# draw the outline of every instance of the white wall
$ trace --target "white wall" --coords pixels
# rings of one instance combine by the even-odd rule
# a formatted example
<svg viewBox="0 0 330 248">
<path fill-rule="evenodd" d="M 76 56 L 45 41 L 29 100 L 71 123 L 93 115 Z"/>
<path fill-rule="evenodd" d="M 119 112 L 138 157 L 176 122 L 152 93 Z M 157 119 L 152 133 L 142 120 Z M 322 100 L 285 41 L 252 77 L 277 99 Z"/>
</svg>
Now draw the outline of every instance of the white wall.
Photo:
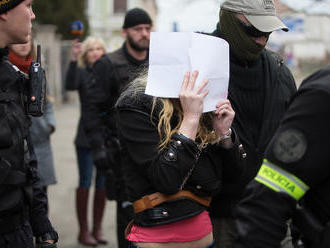
<svg viewBox="0 0 330 248">
<path fill-rule="evenodd" d="M 280 32 L 276 32 L 271 35 L 270 42 L 281 45 L 286 46 L 290 48 L 289 50 L 293 52 L 294 58 L 298 60 L 310 60 L 308 59 L 317 60 L 323 60 L 327 55 L 330 51 L 330 17 L 323 15 L 308 15 L 301 13 L 294 13 L 289 16 L 296 18 L 302 18 L 304 21 L 304 32 L 290 32 L 286 33 L 281 31 Z"/>
<path fill-rule="evenodd" d="M 101 37 L 106 41 L 107 47 L 109 51 L 119 48 L 123 44 L 123 39 L 121 36 L 121 29 L 124 21 L 124 17 L 125 13 L 113 13 L 113 0 L 88 0 L 89 7 L 87 13 L 89 18 L 90 24 L 90 31 L 91 35 Z M 157 11 L 154 0 L 128 0 L 127 4 L 127 8 L 129 9 L 137 7 L 145 8 L 154 20 L 157 13 Z"/>
<path fill-rule="evenodd" d="M 301 60 L 321 60 L 325 57 L 327 52 L 327 48 L 323 42 L 319 41 L 309 41 L 311 42 L 306 41 L 306 42 L 297 43 L 292 46 L 294 55 L 296 59 Z"/>
</svg>

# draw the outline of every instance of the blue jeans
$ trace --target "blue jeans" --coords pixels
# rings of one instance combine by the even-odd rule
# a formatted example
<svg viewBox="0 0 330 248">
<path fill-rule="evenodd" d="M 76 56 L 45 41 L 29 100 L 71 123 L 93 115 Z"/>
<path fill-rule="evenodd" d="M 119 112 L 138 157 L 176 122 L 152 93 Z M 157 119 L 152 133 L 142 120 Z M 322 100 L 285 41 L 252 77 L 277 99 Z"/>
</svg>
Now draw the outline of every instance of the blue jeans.
<svg viewBox="0 0 330 248">
<path fill-rule="evenodd" d="M 79 176 L 79 187 L 84 188 L 90 188 L 92 180 L 93 174 L 93 168 L 94 166 L 93 161 L 90 150 L 89 148 L 76 147 L 77 158 L 78 162 Z M 97 170 L 96 173 L 95 186 L 97 189 L 101 189 L 105 188 L 105 182 L 106 178 L 105 177 L 102 173 Z"/>
<path fill-rule="evenodd" d="M 204 248 L 214 248 L 215 246 L 215 244 L 213 240 L 212 244 Z M 130 243 L 129 248 L 142 248 L 137 246 L 136 246 L 132 244 L 131 245 Z"/>
</svg>

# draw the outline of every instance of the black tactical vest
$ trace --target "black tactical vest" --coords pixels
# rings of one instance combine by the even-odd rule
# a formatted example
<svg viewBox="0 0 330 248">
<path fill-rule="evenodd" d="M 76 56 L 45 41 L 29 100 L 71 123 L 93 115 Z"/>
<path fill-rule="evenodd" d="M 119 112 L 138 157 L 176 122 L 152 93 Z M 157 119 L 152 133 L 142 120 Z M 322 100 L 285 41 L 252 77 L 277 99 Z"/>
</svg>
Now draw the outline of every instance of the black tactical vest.
<svg viewBox="0 0 330 248">
<path fill-rule="evenodd" d="M 30 120 L 26 113 L 25 106 L 24 85 L 26 80 L 23 75 L 23 74 L 16 70 L 14 66 L 9 63 L 6 59 L 1 58 L 0 65 L 0 137 L 0 197 L 0 212 L 17 208 L 18 204 L 23 204 L 24 194 L 22 190 L 23 189 L 30 184 L 29 178 L 30 168 L 28 165 L 28 161 L 30 157 L 27 140 L 29 130 Z"/>
</svg>

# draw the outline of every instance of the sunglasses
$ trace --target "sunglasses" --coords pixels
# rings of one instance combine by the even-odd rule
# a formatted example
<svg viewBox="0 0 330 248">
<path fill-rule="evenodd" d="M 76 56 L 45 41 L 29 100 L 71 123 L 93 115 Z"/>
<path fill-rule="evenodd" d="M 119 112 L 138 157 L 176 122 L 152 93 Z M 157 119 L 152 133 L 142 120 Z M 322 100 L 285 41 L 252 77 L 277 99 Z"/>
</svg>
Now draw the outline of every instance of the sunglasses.
<svg viewBox="0 0 330 248">
<path fill-rule="evenodd" d="M 267 39 L 272 32 L 264 32 L 260 31 L 253 26 L 248 24 L 237 18 L 239 24 L 247 35 L 257 38 L 258 37 L 267 37 Z"/>
</svg>

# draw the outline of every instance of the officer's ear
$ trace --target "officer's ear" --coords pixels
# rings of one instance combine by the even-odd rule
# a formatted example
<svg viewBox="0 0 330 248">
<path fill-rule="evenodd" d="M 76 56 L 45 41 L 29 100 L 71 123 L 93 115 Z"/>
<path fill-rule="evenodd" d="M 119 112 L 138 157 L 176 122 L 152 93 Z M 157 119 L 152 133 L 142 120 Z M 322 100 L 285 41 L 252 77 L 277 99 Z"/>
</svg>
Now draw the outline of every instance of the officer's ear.
<svg viewBox="0 0 330 248">
<path fill-rule="evenodd" d="M 127 37 L 127 29 L 124 29 L 124 27 L 121 31 L 122 36 L 126 39 Z"/>
</svg>

